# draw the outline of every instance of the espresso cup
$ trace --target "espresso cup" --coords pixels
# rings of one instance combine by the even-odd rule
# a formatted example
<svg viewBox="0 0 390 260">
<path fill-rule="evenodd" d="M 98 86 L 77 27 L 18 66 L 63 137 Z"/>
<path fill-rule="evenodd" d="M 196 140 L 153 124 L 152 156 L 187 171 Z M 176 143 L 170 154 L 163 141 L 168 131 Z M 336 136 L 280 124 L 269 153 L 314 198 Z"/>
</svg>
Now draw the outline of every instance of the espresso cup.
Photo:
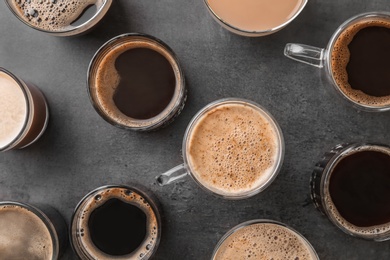
<svg viewBox="0 0 390 260">
<path fill-rule="evenodd" d="M 317 163 L 313 172 L 310 184 L 311 188 L 311 197 L 317 209 L 326 216 L 337 227 L 344 232 L 350 235 L 368 240 L 379 241 L 390 240 L 390 165 L 390 147 L 386 145 L 365 143 L 351 143 L 349 144 L 341 144 L 336 146 L 324 155 L 322 159 Z"/>
<path fill-rule="evenodd" d="M 23 148 L 30 145 L 39 139 L 39 138 L 44 132 L 48 123 L 49 114 L 47 102 L 42 92 L 37 87 L 32 84 L 25 82 L 10 72 L 0 67 L 0 152 L 10 150 Z"/>
<path fill-rule="evenodd" d="M 214 250 L 211 260 L 238 259 L 295 259 L 318 260 L 319 258 L 315 250 L 306 238 L 290 227 L 282 223 L 276 221 L 264 219 L 258 219 L 242 223 L 234 227 L 225 234 L 220 240 Z"/>
<path fill-rule="evenodd" d="M 390 55 L 388 51 L 390 41 L 387 36 L 390 31 L 390 13 L 386 12 L 371 12 L 357 15 L 343 23 L 334 33 L 325 49 L 310 46 L 301 44 L 291 43 L 287 44 L 284 51 L 285 55 L 290 58 L 316 67 L 321 69 L 322 74 L 326 80 L 339 95 L 350 104 L 359 109 L 367 111 L 378 112 L 390 110 L 390 77 L 388 72 L 390 69 Z"/>
<path fill-rule="evenodd" d="M 5 2 L 14 15 L 21 21 L 29 27 L 48 34 L 56 36 L 71 36 L 83 34 L 92 29 L 105 15 L 109 9 L 112 3 L 112 0 L 97 0 L 83 1 L 63 0 L 59 1 L 47 0 L 5 0 Z"/>
<path fill-rule="evenodd" d="M 264 0 L 260 1 L 256 0 L 232 0 L 228 1 L 222 0 L 203 0 L 211 16 L 224 28 L 239 35 L 253 37 L 269 35 L 282 29 L 295 19 L 301 12 L 309 0 L 291 0 L 287 1 L 281 0 Z"/>
<path fill-rule="evenodd" d="M 112 125 L 126 129 L 138 131 L 149 131 L 164 127 L 173 121 L 180 113 L 184 106 L 186 98 L 186 91 L 184 75 L 176 57 L 172 50 L 167 45 L 157 38 L 148 35 L 136 33 L 130 33 L 117 36 L 105 43 L 95 54 L 88 68 L 88 78 L 87 82 L 90 99 L 93 106 L 100 116 Z"/>
<path fill-rule="evenodd" d="M 281 130 L 272 115 L 259 105 L 249 100 L 234 98 L 227 98 L 210 103 L 196 114 L 188 126 L 183 139 L 182 151 L 184 163 L 156 177 L 157 183 L 161 186 L 167 185 L 188 175 L 202 188 L 207 192 L 226 199 L 242 199 L 250 197 L 264 190 L 276 177 L 282 165 L 284 153 L 284 143 Z"/>
</svg>

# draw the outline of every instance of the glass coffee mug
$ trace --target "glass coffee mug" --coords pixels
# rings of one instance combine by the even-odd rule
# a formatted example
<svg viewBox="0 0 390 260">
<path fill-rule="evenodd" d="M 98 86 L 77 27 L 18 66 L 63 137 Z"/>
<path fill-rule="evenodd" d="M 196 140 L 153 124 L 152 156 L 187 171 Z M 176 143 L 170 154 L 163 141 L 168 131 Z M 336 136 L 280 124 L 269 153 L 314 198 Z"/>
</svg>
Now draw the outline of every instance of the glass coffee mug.
<svg viewBox="0 0 390 260">
<path fill-rule="evenodd" d="M 157 177 L 157 183 L 162 186 L 172 183 L 188 175 L 202 188 L 207 192 L 226 199 L 242 199 L 250 197 L 264 190 L 276 177 L 282 165 L 284 154 L 284 142 L 281 130 L 272 115 L 259 105 L 249 100 L 234 98 L 227 98 L 210 103 L 196 114 L 188 126 L 184 136 L 182 150 L 184 163 Z"/>
<path fill-rule="evenodd" d="M 390 68 L 389 55 L 387 50 L 390 43 L 386 36 L 390 30 L 390 13 L 386 12 L 372 12 L 357 15 L 343 23 L 334 33 L 325 49 L 310 46 L 301 44 L 291 43 L 287 44 L 284 51 L 285 56 L 298 61 L 320 68 L 323 75 L 337 93 L 350 104 L 359 109 L 367 111 L 378 112 L 390 110 L 390 80 L 388 76 L 388 72 Z"/>
<path fill-rule="evenodd" d="M 390 147 L 382 144 L 358 143 L 351 143 L 349 144 L 341 144 L 336 146 L 324 155 L 322 159 L 317 163 L 313 172 L 310 184 L 311 188 L 311 196 L 316 208 L 326 216 L 337 227 L 347 234 L 364 239 L 378 241 L 390 240 Z"/>
</svg>

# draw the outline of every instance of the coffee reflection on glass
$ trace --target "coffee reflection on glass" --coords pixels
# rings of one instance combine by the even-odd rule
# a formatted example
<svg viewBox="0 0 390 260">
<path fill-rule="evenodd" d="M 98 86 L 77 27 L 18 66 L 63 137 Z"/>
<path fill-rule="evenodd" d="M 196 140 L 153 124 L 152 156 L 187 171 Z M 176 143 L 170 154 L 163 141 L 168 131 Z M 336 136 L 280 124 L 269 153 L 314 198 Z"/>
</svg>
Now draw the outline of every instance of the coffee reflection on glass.
<svg viewBox="0 0 390 260">
<path fill-rule="evenodd" d="M 177 59 L 172 50 L 163 42 L 151 36 L 140 34 L 125 34 L 116 37 L 107 42 L 97 51 L 90 64 L 88 74 L 88 88 L 91 101 L 95 109 L 105 120 L 114 125 L 122 128 L 140 131 L 154 130 L 168 125 L 183 109 L 186 97 L 186 92 L 184 76 Z"/>
<path fill-rule="evenodd" d="M 177 180 L 189 174 L 200 187 L 213 194 L 228 199 L 243 199 L 254 195 L 265 189 L 275 178 L 281 167 L 284 153 L 284 144 L 281 130 L 271 115 L 263 108 L 252 101 L 234 98 L 230 98 L 212 102 L 195 115 L 187 128 L 183 142 L 183 155 L 184 163 L 157 177 L 158 185 L 165 185 Z"/>
<path fill-rule="evenodd" d="M 16 202 L 6 201 L 0 203 L 0 259 L 28 259 L 55 260 L 59 258 L 65 250 L 68 241 L 66 224 L 62 216 L 54 209 L 46 205 L 39 205 L 39 208 L 28 204 Z"/>
<path fill-rule="evenodd" d="M 5 0 L 6 3 L 15 16 L 25 24 L 34 29 L 56 36 L 69 36 L 78 35 L 86 32 L 93 28 L 104 16 L 109 9 L 112 3 L 112 0 L 84 0 L 82 1 L 66 0 Z"/>
<path fill-rule="evenodd" d="M 288 259 L 311 260 L 318 260 L 319 258 L 313 247 L 303 236 L 293 229 L 282 223 L 270 220 L 260 219 L 245 222 L 234 227 L 224 235 L 218 243 L 213 253 L 212 260 L 224 260 L 247 259 Z"/>
<path fill-rule="evenodd" d="M 383 241 L 390 239 L 390 147 L 378 144 L 356 143 L 338 145 L 324 155 L 320 162 L 317 163 L 312 175 L 311 184 L 311 193 L 314 204 L 320 211 L 328 217 L 330 221 L 347 234 L 368 240 Z"/>
<path fill-rule="evenodd" d="M 29 83 L 23 81 L 8 71 L 0 67 L 0 151 L 4 151 L 23 148 L 35 142 L 42 135 L 46 128 L 49 116 L 48 106 L 45 98 L 42 92 L 35 86 Z"/>
<path fill-rule="evenodd" d="M 161 233 L 161 222 L 159 208 L 156 199 L 138 188 L 127 186 L 110 185 L 101 187 L 91 192 L 83 198 L 76 208 L 71 223 L 71 240 L 73 248 L 79 258 L 83 260 L 102 259 L 140 259 L 145 260 L 151 258 L 157 250 L 160 241 Z"/>
<path fill-rule="evenodd" d="M 390 54 L 389 50 L 390 40 L 390 13 L 382 12 L 373 12 L 358 15 L 350 19 L 341 25 L 336 31 L 332 37 L 326 49 L 317 48 L 300 44 L 287 44 L 285 50 L 285 55 L 290 58 L 321 68 L 324 75 L 334 88 L 339 95 L 359 109 L 377 112 L 390 110 L 390 67 Z"/>
</svg>

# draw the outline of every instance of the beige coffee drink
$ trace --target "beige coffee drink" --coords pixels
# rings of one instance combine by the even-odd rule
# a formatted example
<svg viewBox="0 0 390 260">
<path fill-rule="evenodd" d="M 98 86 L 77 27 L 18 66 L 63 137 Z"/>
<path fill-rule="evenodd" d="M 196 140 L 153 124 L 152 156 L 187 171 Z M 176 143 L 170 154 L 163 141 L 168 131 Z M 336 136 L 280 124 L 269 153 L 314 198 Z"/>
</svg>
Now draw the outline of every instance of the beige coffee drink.
<svg viewBox="0 0 390 260">
<path fill-rule="evenodd" d="M 280 162 L 281 146 L 280 142 L 281 137 L 278 128 L 268 114 L 251 104 L 243 102 L 238 103 L 231 103 L 221 104 L 209 110 L 198 119 L 188 137 L 188 144 L 186 152 L 188 159 L 188 164 L 194 178 L 209 190 L 220 195 L 233 196 L 249 193 L 265 185 L 275 174 L 276 169 Z"/>
</svg>

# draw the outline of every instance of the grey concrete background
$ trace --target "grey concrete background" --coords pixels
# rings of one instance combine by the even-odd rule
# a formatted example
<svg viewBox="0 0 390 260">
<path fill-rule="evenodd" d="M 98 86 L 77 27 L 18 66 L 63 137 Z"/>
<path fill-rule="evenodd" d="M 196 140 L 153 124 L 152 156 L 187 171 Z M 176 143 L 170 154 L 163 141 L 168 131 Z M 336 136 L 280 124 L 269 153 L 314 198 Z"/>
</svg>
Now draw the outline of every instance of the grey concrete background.
<svg viewBox="0 0 390 260">
<path fill-rule="evenodd" d="M 349 237 L 335 227 L 312 206 L 309 197 L 309 179 L 314 164 L 324 152 L 340 142 L 353 141 L 372 141 L 390 144 L 390 113 L 375 114 L 359 112 L 334 98 L 321 83 L 318 69 L 289 60 L 282 55 L 286 42 L 298 42 L 324 47 L 335 29 L 346 19 L 361 12 L 390 9 L 388 0 L 363 1 L 359 0 L 311 0 L 301 15 L 285 29 L 273 35 L 261 38 L 246 38 L 234 35 L 223 29 L 209 16 L 202 0 L 192 1 L 164 0 L 115 0 L 111 9 L 100 25 L 90 34 L 74 38 L 57 38 L 32 30 L 13 17 L 4 2 L 0 0 L 0 64 L 17 75 L 38 85 L 45 93 L 49 102 L 51 115 L 49 127 L 39 142 L 24 150 L 7 152 L 0 155 L 0 200 L 15 200 L 25 202 L 46 203 L 55 207 L 69 220 L 78 201 L 92 189 L 107 184 L 139 183 L 153 191 L 162 204 L 165 214 L 162 242 L 154 259 L 209 259 L 215 245 L 222 235 L 232 227 L 247 220 L 265 218 L 281 221 L 298 230 L 313 244 L 321 259 L 390 259 L 390 242 L 375 243 Z M 181 143 L 186 126 L 194 114 L 207 103 L 225 97 L 239 97 L 253 100 L 267 108 L 275 117 L 283 130 L 286 144 L 285 162 L 279 175 L 273 184 L 261 194 L 242 201 L 228 201 L 206 194 L 188 179 L 163 189 L 154 184 L 154 176 L 181 163 Z M 88 63 L 97 49 L 110 38 L 125 32 L 141 32 L 153 35 L 165 41 L 176 53 L 186 74 L 189 96 L 185 109 L 175 122 L 166 128 L 152 133 L 135 133 L 113 127 L 100 118 L 90 104 L 86 89 L 86 74 Z M 69 247 L 62 259 L 76 259 Z"/>
</svg>

